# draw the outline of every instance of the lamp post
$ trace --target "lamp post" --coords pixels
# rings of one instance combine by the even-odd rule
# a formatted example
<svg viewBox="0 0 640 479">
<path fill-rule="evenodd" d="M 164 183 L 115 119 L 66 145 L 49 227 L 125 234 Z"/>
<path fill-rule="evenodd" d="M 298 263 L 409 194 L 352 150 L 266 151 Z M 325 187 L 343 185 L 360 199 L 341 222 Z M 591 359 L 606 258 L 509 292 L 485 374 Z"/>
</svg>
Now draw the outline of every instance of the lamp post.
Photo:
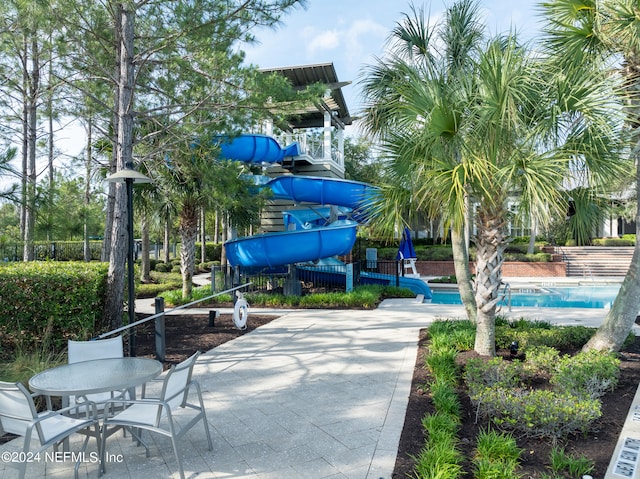
<svg viewBox="0 0 640 479">
<path fill-rule="evenodd" d="M 127 220 L 128 242 L 127 260 L 128 272 L 128 316 L 129 320 L 128 324 L 133 324 L 135 321 L 135 295 L 134 272 L 134 239 L 133 216 L 133 183 L 148 183 L 152 180 L 145 175 L 135 170 L 132 163 L 128 162 L 124 168 L 106 178 L 108 182 L 119 183 L 125 183 L 127 200 Z M 129 332 L 129 356 L 135 356 L 135 330 Z"/>
</svg>

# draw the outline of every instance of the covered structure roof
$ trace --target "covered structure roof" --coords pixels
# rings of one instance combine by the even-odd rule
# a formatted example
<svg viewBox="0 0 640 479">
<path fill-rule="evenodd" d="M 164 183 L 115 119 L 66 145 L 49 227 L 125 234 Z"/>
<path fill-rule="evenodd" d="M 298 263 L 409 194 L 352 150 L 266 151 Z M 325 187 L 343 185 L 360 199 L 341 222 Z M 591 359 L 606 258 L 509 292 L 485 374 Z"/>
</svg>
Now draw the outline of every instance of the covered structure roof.
<svg viewBox="0 0 640 479">
<path fill-rule="evenodd" d="M 305 128 L 322 127 L 324 123 L 324 111 L 331 111 L 333 120 L 343 126 L 352 124 L 352 119 L 348 110 L 341 88 L 350 84 L 351 81 L 339 82 L 333 63 L 323 63 L 319 64 L 261 69 L 260 71 L 266 73 L 277 73 L 286 77 L 295 89 L 303 89 L 313 84 L 319 83 L 326 84 L 330 96 L 324 97 L 318 107 L 311 106 L 298 114 L 290 121 L 292 128 Z"/>
</svg>

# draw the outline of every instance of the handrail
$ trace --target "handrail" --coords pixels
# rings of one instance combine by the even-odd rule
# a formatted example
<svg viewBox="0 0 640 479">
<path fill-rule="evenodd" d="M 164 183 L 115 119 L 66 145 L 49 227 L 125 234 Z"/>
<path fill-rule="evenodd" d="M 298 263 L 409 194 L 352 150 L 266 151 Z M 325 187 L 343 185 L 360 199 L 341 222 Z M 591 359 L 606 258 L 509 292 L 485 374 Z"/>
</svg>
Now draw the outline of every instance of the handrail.
<svg viewBox="0 0 640 479">
<path fill-rule="evenodd" d="M 502 283 L 503 287 L 503 291 L 501 296 L 499 291 L 498 296 L 498 303 L 506 299 L 507 301 L 507 305 L 508 309 L 511 313 L 512 310 L 511 299 L 511 288 L 510 283 Z M 501 308 L 498 308 L 499 312 Z"/>
<path fill-rule="evenodd" d="M 101 339 L 126 330 L 133 327 L 174 311 L 186 308 L 198 303 L 230 292 L 235 291 L 253 284 L 251 281 L 242 285 L 223 291 L 211 295 L 191 302 L 174 308 L 170 310 L 161 312 L 126 325 L 111 331 L 102 334 L 93 339 Z"/>
</svg>

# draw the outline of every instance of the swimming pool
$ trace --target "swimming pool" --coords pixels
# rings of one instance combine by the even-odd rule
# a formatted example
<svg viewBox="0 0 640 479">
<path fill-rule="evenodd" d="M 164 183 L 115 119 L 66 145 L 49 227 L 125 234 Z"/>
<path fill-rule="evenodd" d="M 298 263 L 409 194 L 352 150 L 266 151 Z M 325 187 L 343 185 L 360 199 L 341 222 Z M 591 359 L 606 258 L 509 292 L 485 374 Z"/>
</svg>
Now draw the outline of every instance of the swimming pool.
<svg viewBox="0 0 640 479">
<path fill-rule="evenodd" d="M 619 290 L 620 284 L 612 285 L 579 286 L 569 287 L 544 287 L 529 289 L 523 289 L 515 288 L 511 290 L 511 306 L 532 307 L 577 308 L 610 308 Z M 431 304 L 462 304 L 458 290 L 437 290 L 432 290 Z M 507 305 L 506 299 L 499 304 Z"/>
</svg>

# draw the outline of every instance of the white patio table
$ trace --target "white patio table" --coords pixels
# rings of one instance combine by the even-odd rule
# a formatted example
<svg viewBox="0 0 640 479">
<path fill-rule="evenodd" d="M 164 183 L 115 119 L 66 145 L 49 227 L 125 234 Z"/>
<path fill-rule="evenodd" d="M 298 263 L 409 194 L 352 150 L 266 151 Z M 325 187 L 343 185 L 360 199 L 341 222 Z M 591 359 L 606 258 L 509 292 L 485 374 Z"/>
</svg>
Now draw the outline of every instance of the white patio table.
<svg viewBox="0 0 640 479">
<path fill-rule="evenodd" d="M 155 378 L 162 372 L 162 363 L 153 359 L 134 357 L 124 357 L 93 360 L 64 365 L 43 371 L 33 376 L 29 381 L 29 387 L 33 392 L 48 396 L 63 396 L 84 395 L 105 392 L 131 389 Z"/>
</svg>

